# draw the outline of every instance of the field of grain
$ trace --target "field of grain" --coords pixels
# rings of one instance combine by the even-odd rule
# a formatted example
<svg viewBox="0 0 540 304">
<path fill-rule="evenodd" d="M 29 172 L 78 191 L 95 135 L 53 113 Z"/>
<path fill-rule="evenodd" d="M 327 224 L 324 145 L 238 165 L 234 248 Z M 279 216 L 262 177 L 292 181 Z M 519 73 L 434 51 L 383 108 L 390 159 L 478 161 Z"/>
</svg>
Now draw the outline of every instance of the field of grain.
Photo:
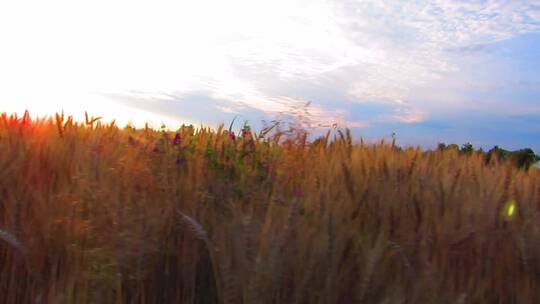
<svg viewBox="0 0 540 304">
<path fill-rule="evenodd" d="M 276 128 L 255 134 L 247 128 L 235 135 L 226 127 L 215 130 L 185 126 L 173 131 L 119 127 L 89 118 L 82 124 L 62 115 L 43 120 L 0 115 L 0 303 L 417 303 L 540 303 L 540 174 L 538 168 L 520 170 L 508 163 L 494 161 L 487 163 L 481 154 L 461 155 L 457 150 L 425 152 L 418 148 L 399 149 L 391 143 L 368 144 L 353 142 L 348 131 L 334 131 L 311 143 L 303 131 L 285 132 Z"/>
</svg>

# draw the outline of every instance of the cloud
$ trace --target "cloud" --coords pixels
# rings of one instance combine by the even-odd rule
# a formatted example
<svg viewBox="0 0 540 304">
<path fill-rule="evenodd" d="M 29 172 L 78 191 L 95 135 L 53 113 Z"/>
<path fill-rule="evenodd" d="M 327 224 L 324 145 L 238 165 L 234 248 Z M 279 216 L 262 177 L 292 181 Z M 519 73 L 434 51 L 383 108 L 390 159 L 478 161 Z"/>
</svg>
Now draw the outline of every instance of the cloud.
<svg viewBox="0 0 540 304">
<path fill-rule="evenodd" d="M 480 45 L 486 48 L 492 43 L 529 31 L 536 31 L 540 29 L 539 6 L 531 4 L 527 1 L 429 1 L 399 2 L 367 0 L 368 1 L 335 1 L 335 8 L 338 22 L 344 33 L 352 43 L 352 48 L 363 48 L 370 52 L 381 54 L 382 60 L 372 67 L 360 66 L 351 70 L 359 76 L 356 93 L 359 98 L 369 98 L 372 91 L 369 88 L 375 85 L 376 91 L 385 92 L 379 96 L 389 99 L 406 99 L 409 91 L 417 86 L 428 85 L 432 81 L 440 78 L 443 73 L 460 70 L 459 62 L 447 52 L 454 49 L 478 49 Z"/>
<path fill-rule="evenodd" d="M 134 91 L 126 93 L 108 93 L 102 95 L 115 102 L 167 117 L 169 122 L 174 118 L 183 119 L 189 116 L 189 123 L 202 123 L 216 126 L 221 123 L 231 121 L 235 117 L 245 120 L 250 120 L 256 128 L 262 120 L 270 120 L 275 119 L 287 122 L 295 121 L 307 129 L 326 128 L 337 126 L 347 128 L 358 128 L 368 126 L 368 121 L 360 119 L 347 119 L 346 111 L 333 108 L 329 109 L 318 106 L 312 105 L 306 100 L 282 97 L 279 101 L 280 106 L 278 110 L 271 111 L 266 108 L 261 109 L 258 104 L 239 102 L 234 102 L 228 99 L 208 97 L 214 93 L 204 91 L 173 94 L 156 94 Z"/>
<path fill-rule="evenodd" d="M 527 106 L 514 104 L 521 99 L 504 90 L 514 91 L 514 87 L 535 88 L 538 78 L 518 78 L 508 67 L 516 62 L 503 58 L 508 46 L 505 41 L 540 29 L 539 6 L 525 1 L 407 1 L 393 2 L 373 1 L 314 1 L 277 3 L 275 8 L 262 16 L 252 17 L 240 35 L 224 39 L 205 52 L 206 59 L 215 67 L 199 73 L 197 80 L 176 89 L 174 102 L 166 112 L 184 105 L 193 108 L 206 103 L 228 115 L 216 117 L 226 121 L 235 115 L 249 117 L 290 113 L 294 107 L 312 101 L 309 118 L 304 123 L 314 126 L 338 124 L 342 126 L 364 128 L 365 134 L 377 137 L 397 132 L 398 138 L 406 142 L 427 144 L 439 141 L 462 143 L 468 141 L 489 146 L 506 142 L 512 147 L 526 146 L 532 133 L 523 131 L 527 124 L 518 122 L 519 118 L 507 120 L 503 113 L 517 114 L 529 111 Z M 496 125 L 490 128 L 489 113 L 496 113 Z M 196 111 L 190 111 L 188 115 L 211 119 Z M 201 107 L 201 112 L 209 112 L 211 108 Z M 200 99 L 193 99 L 194 92 L 198 92 Z M 500 127 L 506 130 L 494 135 Z M 280 6 L 294 9 L 280 10 Z"/>
<path fill-rule="evenodd" d="M 420 122 L 424 120 L 426 116 L 425 113 L 421 112 L 420 110 L 414 109 L 409 109 L 401 110 L 403 109 L 398 109 L 396 114 L 392 115 L 391 118 L 397 121 L 405 123 L 415 123 Z"/>
<path fill-rule="evenodd" d="M 467 61 L 461 57 L 482 56 L 487 52 L 494 52 L 493 45 L 510 38 L 540 29 L 540 6 L 537 2 L 516 0 L 459 1 L 455 0 L 384 1 L 376 0 L 278 0 L 263 2 L 236 0 L 221 2 L 203 0 L 186 2 L 166 1 L 138 2 L 126 1 L 95 1 L 81 5 L 60 1 L 51 1 L 46 4 L 35 3 L 36 9 L 29 10 L 26 5 L 15 2 L 0 4 L 0 32 L 4 47 L 0 51 L 0 84 L 4 89 L 0 96 L 16 105 L 19 99 L 29 97 L 21 92 L 40 92 L 47 89 L 50 99 L 67 96 L 76 100 L 77 92 L 92 92 L 124 104 L 130 98 L 132 106 L 155 112 L 156 101 L 170 111 L 184 100 L 193 106 L 230 115 L 255 112 L 273 115 L 290 110 L 291 106 L 311 101 L 313 124 L 336 123 L 359 127 L 383 120 L 408 124 L 414 124 L 430 118 L 432 107 L 427 100 L 444 101 L 449 105 L 462 106 L 465 102 L 450 89 L 446 98 L 436 88 L 439 84 L 452 82 L 455 90 L 499 87 L 497 81 L 486 76 L 474 83 L 451 79 L 465 75 Z M 356 104 L 369 109 L 375 103 L 384 105 L 385 112 L 371 117 L 357 118 L 347 111 L 348 104 Z M 211 117 L 193 112 L 196 117 Z"/>
<path fill-rule="evenodd" d="M 226 99 L 237 98 L 262 110 L 275 111 L 292 100 L 301 100 L 303 96 L 288 96 L 283 92 L 296 91 L 291 85 L 313 89 L 340 92 L 332 95 L 346 101 L 359 103 L 376 102 L 394 104 L 393 109 L 386 115 L 386 119 L 408 123 L 416 123 L 429 117 L 429 111 L 414 100 L 416 90 L 430 87 L 436 82 L 446 81 L 445 77 L 452 73 L 457 74 L 463 69 L 463 61 L 455 53 L 466 52 L 480 56 L 492 51 L 493 44 L 523 33 L 540 30 L 539 6 L 525 1 L 431 1 L 399 2 L 369 1 L 312 1 L 313 5 L 300 14 L 288 19 L 278 21 L 283 29 L 283 35 L 276 35 L 260 32 L 236 41 L 225 48 L 231 74 L 238 83 L 249 84 L 249 88 L 244 87 L 238 95 L 220 95 Z M 316 105 L 328 105 L 336 100 L 314 97 L 310 99 Z M 470 82 L 458 84 L 458 89 L 471 89 Z M 485 80 L 481 86 L 490 88 L 498 84 Z M 346 115 L 338 108 L 332 116 Z M 223 83 L 221 87 L 224 92 L 231 86 Z M 458 106 L 463 100 L 448 100 Z M 408 102 L 406 107 L 402 106 L 403 101 Z M 434 99 L 439 97 L 435 92 Z"/>
</svg>

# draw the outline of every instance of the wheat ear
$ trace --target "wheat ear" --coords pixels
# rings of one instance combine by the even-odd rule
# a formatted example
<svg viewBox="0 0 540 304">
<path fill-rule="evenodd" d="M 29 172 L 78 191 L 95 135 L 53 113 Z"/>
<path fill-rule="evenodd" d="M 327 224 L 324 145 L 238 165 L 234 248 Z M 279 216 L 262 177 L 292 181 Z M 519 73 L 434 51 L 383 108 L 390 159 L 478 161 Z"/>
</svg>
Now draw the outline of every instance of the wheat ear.
<svg viewBox="0 0 540 304">
<path fill-rule="evenodd" d="M 13 248 L 21 252 L 22 253 L 24 253 L 24 249 L 21 243 L 14 235 L 7 231 L 0 229 L 0 240 L 2 240 L 8 244 Z"/>
</svg>

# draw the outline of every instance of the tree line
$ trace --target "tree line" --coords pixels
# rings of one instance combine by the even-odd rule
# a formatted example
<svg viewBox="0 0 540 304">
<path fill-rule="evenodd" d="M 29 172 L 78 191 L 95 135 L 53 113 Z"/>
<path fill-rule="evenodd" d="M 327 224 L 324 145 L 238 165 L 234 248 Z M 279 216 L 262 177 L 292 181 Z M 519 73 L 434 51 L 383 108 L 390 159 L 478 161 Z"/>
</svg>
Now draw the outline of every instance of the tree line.
<svg viewBox="0 0 540 304">
<path fill-rule="evenodd" d="M 512 151 L 503 149 L 496 145 L 491 149 L 486 152 L 481 148 L 477 149 L 470 143 L 465 143 L 460 147 L 456 144 L 451 144 L 439 143 L 436 149 L 440 151 L 451 150 L 455 150 L 463 154 L 469 154 L 478 153 L 483 154 L 487 164 L 494 161 L 509 161 L 518 167 L 525 170 L 540 161 L 540 156 L 534 153 L 534 152 L 530 147 Z"/>
</svg>

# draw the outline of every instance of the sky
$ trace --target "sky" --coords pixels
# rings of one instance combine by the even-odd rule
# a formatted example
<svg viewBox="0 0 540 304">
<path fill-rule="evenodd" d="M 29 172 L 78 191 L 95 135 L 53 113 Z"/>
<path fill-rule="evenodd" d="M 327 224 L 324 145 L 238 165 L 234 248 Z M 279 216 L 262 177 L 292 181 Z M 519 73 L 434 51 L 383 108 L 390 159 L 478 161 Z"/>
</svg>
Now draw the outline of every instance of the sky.
<svg viewBox="0 0 540 304">
<path fill-rule="evenodd" d="M 124 123 L 176 126 L 187 123 L 215 126 L 220 123 L 228 124 L 236 117 L 257 127 L 264 121 L 281 118 L 309 102 L 307 123 L 316 133 L 333 124 L 351 129 L 355 136 L 373 140 L 389 138 L 394 132 L 400 144 L 433 147 L 439 142 L 462 144 L 469 141 L 478 147 L 490 148 L 495 145 L 510 149 L 529 147 L 540 153 L 540 1 L 504 0 L 433 0 L 427 1 L 326 0 L 130 1 L 32 1 L 0 1 L 0 112 L 22 112 L 27 109 L 34 115 L 44 116 L 60 111 L 82 118 L 85 112 Z"/>
</svg>

